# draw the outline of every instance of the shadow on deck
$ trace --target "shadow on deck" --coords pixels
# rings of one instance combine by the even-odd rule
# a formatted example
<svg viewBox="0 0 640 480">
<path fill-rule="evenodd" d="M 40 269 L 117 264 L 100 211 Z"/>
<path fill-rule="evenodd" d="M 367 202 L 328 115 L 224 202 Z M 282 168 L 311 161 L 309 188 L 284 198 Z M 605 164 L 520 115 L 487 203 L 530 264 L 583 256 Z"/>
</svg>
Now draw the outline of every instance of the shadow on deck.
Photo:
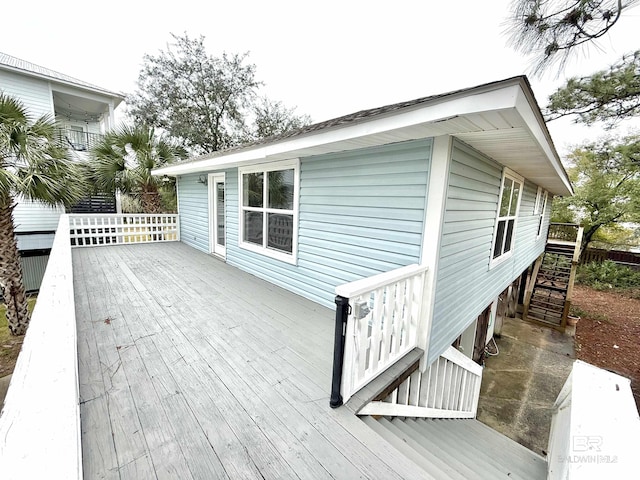
<svg viewBox="0 0 640 480">
<path fill-rule="evenodd" d="M 84 478 L 362 478 L 422 478 L 424 473 L 382 440 L 347 409 L 329 409 L 333 339 L 333 311 L 242 272 L 179 242 L 170 243 L 73 249 L 73 263 L 77 321 Z"/>
</svg>

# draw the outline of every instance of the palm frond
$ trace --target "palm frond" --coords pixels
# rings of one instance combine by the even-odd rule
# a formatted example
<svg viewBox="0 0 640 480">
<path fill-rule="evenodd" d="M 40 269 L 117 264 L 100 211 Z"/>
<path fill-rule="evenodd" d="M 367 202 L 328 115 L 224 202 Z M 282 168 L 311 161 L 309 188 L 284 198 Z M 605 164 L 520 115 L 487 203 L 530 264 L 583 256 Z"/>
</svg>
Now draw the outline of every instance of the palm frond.
<svg viewBox="0 0 640 480">
<path fill-rule="evenodd" d="M 33 200 L 38 200 L 53 205 L 62 203 L 68 205 L 79 199 L 85 186 L 85 182 L 75 169 L 74 164 L 68 156 L 66 149 L 59 147 L 54 140 L 55 124 L 48 115 L 33 120 L 24 105 L 19 100 L 0 92 L 0 159 L 2 170 L 0 177 L 0 192 L 8 198 L 19 194 Z"/>
<path fill-rule="evenodd" d="M 152 175 L 151 170 L 184 157 L 186 153 L 184 149 L 173 144 L 155 133 L 154 129 L 144 126 L 123 125 L 107 136 L 91 151 L 92 158 L 91 163 L 96 184 L 105 191 L 112 192 L 116 190 L 132 195 L 139 195 L 145 192 L 157 192 L 162 183 L 160 179 Z"/>
</svg>

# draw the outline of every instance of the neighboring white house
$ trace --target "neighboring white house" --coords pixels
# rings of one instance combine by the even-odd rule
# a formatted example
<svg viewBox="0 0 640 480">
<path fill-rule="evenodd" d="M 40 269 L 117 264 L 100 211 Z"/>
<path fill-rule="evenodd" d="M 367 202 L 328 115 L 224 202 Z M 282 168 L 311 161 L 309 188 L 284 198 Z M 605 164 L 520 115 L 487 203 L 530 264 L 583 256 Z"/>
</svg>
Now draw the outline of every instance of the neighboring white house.
<svg viewBox="0 0 640 480">
<path fill-rule="evenodd" d="M 57 136 L 59 141 L 70 149 L 75 157 L 81 160 L 85 160 L 87 150 L 106 132 L 115 126 L 114 111 L 124 99 L 124 94 L 116 93 L 4 53 L 0 52 L 0 91 L 17 98 L 26 106 L 30 114 L 35 118 L 46 114 L 54 118 L 58 124 Z M 62 207 L 55 208 L 17 198 L 18 203 L 14 211 L 14 220 L 19 249 L 23 257 L 23 265 L 27 290 L 37 289 L 44 269 L 60 214 L 65 212 Z"/>
</svg>

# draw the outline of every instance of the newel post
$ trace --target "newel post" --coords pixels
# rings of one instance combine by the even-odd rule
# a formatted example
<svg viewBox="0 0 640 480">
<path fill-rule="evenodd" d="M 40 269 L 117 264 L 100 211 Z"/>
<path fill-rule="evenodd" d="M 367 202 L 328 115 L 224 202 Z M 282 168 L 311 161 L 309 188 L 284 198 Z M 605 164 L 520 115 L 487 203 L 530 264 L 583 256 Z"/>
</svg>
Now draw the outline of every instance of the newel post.
<svg viewBox="0 0 640 480">
<path fill-rule="evenodd" d="M 347 320 L 349 313 L 349 299 L 338 295 L 335 297 L 336 309 L 335 331 L 334 338 L 334 349 L 333 366 L 332 387 L 330 401 L 330 408 L 337 408 L 343 404 L 343 399 L 341 393 L 341 382 L 343 370 L 344 351 Z"/>
</svg>

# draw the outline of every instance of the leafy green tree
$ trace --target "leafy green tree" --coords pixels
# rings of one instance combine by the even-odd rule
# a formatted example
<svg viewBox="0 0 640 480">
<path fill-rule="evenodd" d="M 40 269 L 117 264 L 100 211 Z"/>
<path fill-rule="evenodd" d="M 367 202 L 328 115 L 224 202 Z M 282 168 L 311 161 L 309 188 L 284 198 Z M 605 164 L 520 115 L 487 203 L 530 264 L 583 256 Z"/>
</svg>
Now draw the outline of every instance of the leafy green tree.
<svg viewBox="0 0 640 480">
<path fill-rule="evenodd" d="M 243 142 L 252 140 L 293 128 L 307 121 L 305 117 L 297 117 L 280 103 L 267 101 L 258 98 L 257 91 L 262 84 L 256 78 L 256 66 L 248 62 L 248 54 L 222 54 L 220 58 L 209 55 L 206 51 L 203 36 L 192 39 L 186 34 L 179 36 L 171 34 L 174 41 L 157 55 L 145 55 L 142 69 L 138 79 L 138 90 L 127 99 L 130 114 L 137 123 L 160 128 L 195 154 L 207 153 L 231 147 Z M 255 117 L 255 125 L 250 124 Z"/>
<path fill-rule="evenodd" d="M 533 53 L 537 55 L 534 66 L 535 71 L 540 72 L 558 62 L 561 69 L 575 49 L 602 37 L 621 19 L 623 12 L 638 3 L 638 0 L 514 0 L 510 17 L 510 42 L 518 50 L 525 54 Z"/>
<path fill-rule="evenodd" d="M 617 223 L 602 227 L 596 232 L 592 238 L 592 246 L 598 248 L 622 250 L 626 250 L 640 245 L 638 235 L 640 232 Z"/>
<path fill-rule="evenodd" d="M 288 108 L 278 101 L 273 101 L 263 97 L 256 102 L 253 106 L 254 121 L 253 129 L 249 131 L 247 140 L 255 140 L 283 134 L 290 131 L 303 127 L 311 123 L 310 117 L 306 115 L 295 115 L 295 108 Z"/>
<path fill-rule="evenodd" d="M 26 108 L 19 100 L 0 92 L 0 274 L 0 284 L 7 309 L 6 315 L 10 332 L 14 335 L 21 335 L 25 333 L 29 322 L 29 316 L 22 272 L 12 216 L 16 196 L 39 201 L 46 204 L 71 206 L 85 194 L 85 185 L 76 165 L 68 158 L 66 148 L 56 145 L 54 123 L 46 116 L 33 120 L 28 113 Z"/>
<path fill-rule="evenodd" d="M 567 171 L 574 186 L 575 196 L 554 200 L 554 210 L 552 216 L 557 220 L 571 220 L 570 215 L 584 227 L 583 252 L 602 228 L 625 222 L 640 222 L 640 136 L 635 135 L 619 139 L 611 138 L 584 145 L 574 150 L 569 159 L 572 165 Z"/>
<path fill-rule="evenodd" d="M 640 50 L 624 56 L 621 60 L 606 70 L 600 71 L 586 77 L 569 79 L 566 84 L 550 96 L 546 116 L 550 121 L 568 115 L 577 115 L 576 121 L 589 125 L 601 120 L 610 127 L 615 125 L 620 121 L 640 114 Z"/>
<path fill-rule="evenodd" d="M 113 192 L 118 191 L 139 198 L 143 213 L 159 213 L 163 210 L 161 197 L 162 191 L 175 186 L 164 179 L 151 174 L 152 170 L 186 157 L 186 151 L 182 148 L 156 134 L 153 128 L 141 126 L 132 127 L 125 125 L 105 136 L 91 151 L 90 167 L 95 184 L 99 190 L 106 192 Z"/>
</svg>

